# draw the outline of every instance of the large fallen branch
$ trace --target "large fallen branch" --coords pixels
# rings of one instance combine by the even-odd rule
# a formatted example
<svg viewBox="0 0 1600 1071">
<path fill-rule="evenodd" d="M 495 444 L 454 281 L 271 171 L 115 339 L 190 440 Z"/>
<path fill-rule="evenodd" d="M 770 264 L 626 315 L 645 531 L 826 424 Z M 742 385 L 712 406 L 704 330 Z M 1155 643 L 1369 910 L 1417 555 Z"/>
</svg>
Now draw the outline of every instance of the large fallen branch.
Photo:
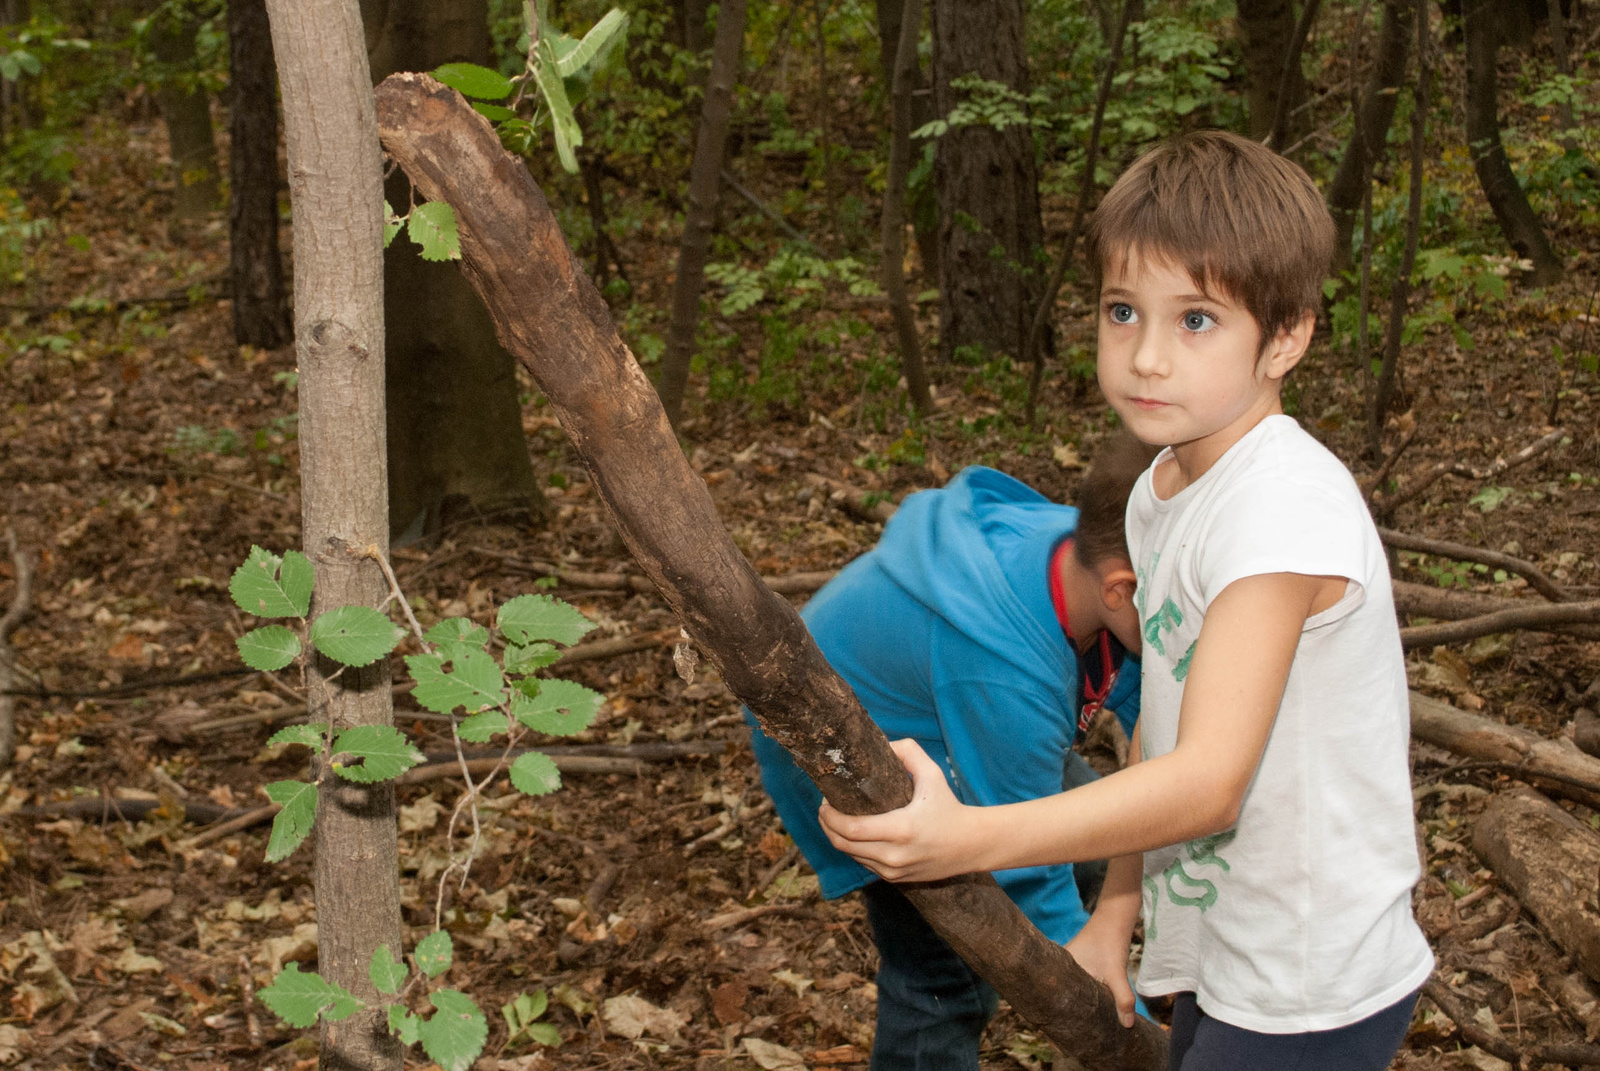
<svg viewBox="0 0 1600 1071">
<path fill-rule="evenodd" d="M 726 683 L 841 811 L 879 813 L 909 801 L 911 783 L 884 736 L 822 656 L 792 608 L 764 585 L 723 528 L 705 485 L 688 465 L 650 383 L 617 333 L 605 304 L 573 256 L 541 191 L 520 161 L 503 150 L 493 129 L 460 96 L 424 75 L 398 74 L 384 80 L 375 93 L 383 145 L 427 199 L 450 202 L 458 220 L 464 274 L 489 309 L 502 343 L 523 362 L 548 399 L 633 556 L 719 668 Z M 1141 1017 L 1131 1030 L 1120 1027 L 1110 992 L 1084 972 L 1064 949 L 1044 937 L 986 874 L 904 888 L 936 930 L 1023 1015 L 1071 1056 L 1093 1069 L 1155 1069 L 1165 1064 L 1165 1036 L 1155 1024 Z"/>
<path fill-rule="evenodd" d="M 1423 553 L 1500 568 L 1523 577 L 1537 591 L 1546 598 L 1558 602 L 1570 600 L 1571 596 L 1533 563 L 1502 552 L 1419 536 L 1379 526 L 1380 537 L 1385 544 L 1397 549 Z"/>
<path fill-rule="evenodd" d="M 1464 711 L 1442 701 L 1414 691 L 1410 693 L 1411 734 L 1414 738 L 1473 760 L 1494 764 L 1499 769 L 1531 783 L 1600 809 L 1600 760 L 1590 756 L 1565 739 L 1550 740 L 1530 731 Z"/>
<path fill-rule="evenodd" d="M 1600 624 L 1600 600 L 1530 605 L 1498 610 L 1481 616 L 1432 625 L 1416 626 L 1401 629 L 1402 644 L 1407 649 L 1468 641 L 1479 637 L 1502 632 L 1525 630 L 1536 631 L 1549 628 L 1574 626 L 1586 628 Z"/>
</svg>

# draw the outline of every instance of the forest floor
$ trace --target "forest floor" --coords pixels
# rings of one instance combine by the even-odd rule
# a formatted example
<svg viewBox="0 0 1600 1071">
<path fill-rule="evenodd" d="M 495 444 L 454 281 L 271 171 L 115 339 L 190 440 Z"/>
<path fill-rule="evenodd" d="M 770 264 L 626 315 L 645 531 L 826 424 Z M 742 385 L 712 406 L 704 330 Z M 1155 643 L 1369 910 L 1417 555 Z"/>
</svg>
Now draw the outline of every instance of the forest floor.
<svg viewBox="0 0 1600 1071">
<path fill-rule="evenodd" d="M 27 287 L 12 287 L 0 433 L 5 521 L 36 561 L 33 614 L 13 636 L 22 686 L 49 693 L 18 698 L 19 753 L 0 785 L 0 1061 L 32 1068 L 312 1068 L 316 1035 L 285 1028 L 251 997 L 286 961 L 316 958 L 309 848 L 274 866 L 263 863 L 265 826 L 190 845 L 205 813 L 260 806 L 262 784 L 302 773 L 304 755 L 264 744 L 297 704 L 292 682 L 234 673 L 163 688 L 173 676 L 232 672 L 242 623 L 227 594 L 228 577 L 254 543 L 282 551 L 300 540 L 291 349 L 256 353 L 233 345 L 228 305 L 214 297 L 227 268 L 224 221 L 169 235 L 156 134 L 92 138 L 82 152 L 82 193 L 50 209 L 55 235 L 29 254 Z M 486 847 L 451 910 L 458 955 L 447 981 L 477 998 L 492 1020 L 483 1068 L 864 1067 L 872 1037 L 875 955 L 856 899 L 824 903 L 764 800 L 736 703 L 711 671 L 680 680 L 666 638 L 648 649 L 574 665 L 571 675 L 609 697 L 583 742 L 635 748 L 651 742 L 709 742 L 702 756 L 650 762 L 642 772 L 571 774 L 557 794 L 536 800 L 508 792 L 485 802 Z M 814 323 L 867 322 L 868 337 L 832 328 L 831 377 L 801 384 L 805 403 L 754 407 L 745 396 L 699 406 L 686 428 L 691 456 L 740 546 L 766 576 L 837 569 L 872 545 L 882 528 L 814 489 L 814 474 L 896 499 L 975 462 L 998 466 L 1066 501 L 1110 421 L 1091 384 L 1066 372 L 1046 376 L 1039 431 L 1017 429 L 1018 372 L 1004 366 L 937 365 L 938 407 L 918 441 L 864 378 L 892 337 L 885 308 L 845 298 L 805 313 Z M 1530 558 L 1575 596 L 1600 596 L 1600 382 L 1551 360 L 1552 344 L 1579 351 L 1596 274 L 1594 234 L 1557 233 L 1558 247 L 1583 250 L 1568 282 L 1537 295 L 1518 289 L 1469 320 L 1470 351 L 1439 328 L 1406 352 L 1409 412 L 1387 434 L 1390 447 L 1418 427 L 1394 472 L 1403 491 L 1439 462 L 1481 469 L 1546 436 L 1555 391 L 1567 440 L 1487 480 L 1448 475 L 1394 514 L 1394 528 Z M 1582 1040 L 1598 1019 L 1556 998 L 1574 963 L 1472 852 L 1472 824 L 1488 798 L 1516 784 L 1507 774 L 1419 743 L 1413 760 L 1429 866 L 1417 902 L 1445 978 L 1483 1026 L 1517 1047 Z M 462 527 L 393 554 L 400 580 L 427 618 L 463 614 L 488 623 L 498 602 L 532 590 L 544 565 L 594 573 L 636 573 L 558 427 L 531 389 L 524 420 L 536 461 L 552 476 L 553 525 L 542 531 L 507 523 Z M 1409 655 L 1413 686 L 1495 719 L 1557 739 L 1600 674 L 1600 643 L 1527 631 Z M 1300 419 L 1363 478 L 1362 383 L 1353 359 L 1319 343 L 1290 395 Z M 432 927 L 433 885 L 450 852 L 443 821 L 460 785 L 444 780 L 400 789 L 407 945 Z M 657 595 L 562 585 L 554 589 L 598 622 L 595 639 L 668 632 L 676 623 Z M 1397 1067 L 1503 1067 L 1424 1001 Z M 638 230 L 620 240 L 639 306 L 665 306 L 672 234 Z M 539 987 L 548 990 L 561 1047 L 510 1046 L 495 1008 Z M 1400 579 L 1531 599 L 1524 583 L 1412 554 L 1400 556 Z M 1051 1053 L 1019 1018 L 1003 1010 L 987 1037 L 984 1066 L 1037 1068 Z M 427 751 L 448 750 L 449 734 L 401 696 L 396 718 Z M 1061 348 L 1092 345 L 1092 317 L 1069 316 Z M 92 813 L 29 816 L 22 809 L 89 799 Z M 15 568 L 0 565 L 0 608 L 13 598 Z M 1595 812 L 1566 802 L 1574 816 L 1600 829 Z"/>
</svg>

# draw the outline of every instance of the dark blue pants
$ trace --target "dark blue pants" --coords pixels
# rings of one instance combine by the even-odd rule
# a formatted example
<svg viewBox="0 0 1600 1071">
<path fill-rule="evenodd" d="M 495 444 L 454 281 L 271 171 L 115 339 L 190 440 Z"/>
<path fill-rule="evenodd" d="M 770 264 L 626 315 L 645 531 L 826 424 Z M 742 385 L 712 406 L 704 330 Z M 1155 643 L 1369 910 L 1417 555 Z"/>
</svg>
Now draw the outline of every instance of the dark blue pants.
<svg viewBox="0 0 1600 1071">
<path fill-rule="evenodd" d="M 1387 1071 L 1408 1030 L 1418 994 L 1414 993 L 1358 1022 L 1333 1030 L 1280 1035 L 1258 1033 L 1217 1021 L 1198 1009 L 1195 994 L 1185 991 L 1174 998 L 1169 1056 L 1169 1071 Z"/>
<path fill-rule="evenodd" d="M 875 881 L 862 889 L 873 936 L 880 954 L 876 1032 L 870 1065 L 871 1071 L 978 1071 L 980 1036 L 999 1004 L 995 990 L 975 974 L 930 926 L 899 890 L 885 881 Z"/>
</svg>

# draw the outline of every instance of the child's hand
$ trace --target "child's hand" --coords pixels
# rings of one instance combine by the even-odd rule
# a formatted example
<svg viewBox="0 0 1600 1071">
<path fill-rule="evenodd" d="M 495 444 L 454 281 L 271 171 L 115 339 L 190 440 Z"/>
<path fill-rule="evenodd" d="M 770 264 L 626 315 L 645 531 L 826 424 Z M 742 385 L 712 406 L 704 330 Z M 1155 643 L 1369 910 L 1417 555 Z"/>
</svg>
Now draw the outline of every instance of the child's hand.
<svg viewBox="0 0 1600 1071">
<path fill-rule="evenodd" d="M 1115 926 L 1097 925 L 1095 916 L 1090 921 L 1065 947 L 1083 969 L 1110 989 L 1115 1001 L 1120 1022 L 1125 1027 L 1132 1027 L 1135 1016 L 1135 996 L 1128 981 L 1127 972 L 1131 936 Z"/>
<path fill-rule="evenodd" d="M 891 745 L 912 776 L 914 784 L 913 800 L 904 808 L 877 815 L 853 816 L 840 812 L 824 801 L 819 812 L 819 821 L 834 847 L 847 854 L 889 881 L 929 881 L 986 868 L 975 861 L 965 834 L 970 826 L 972 813 L 980 809 L 963 806 L 950 790 L 938 765 L 911 739 L 901 739 Z"/>
</svg>

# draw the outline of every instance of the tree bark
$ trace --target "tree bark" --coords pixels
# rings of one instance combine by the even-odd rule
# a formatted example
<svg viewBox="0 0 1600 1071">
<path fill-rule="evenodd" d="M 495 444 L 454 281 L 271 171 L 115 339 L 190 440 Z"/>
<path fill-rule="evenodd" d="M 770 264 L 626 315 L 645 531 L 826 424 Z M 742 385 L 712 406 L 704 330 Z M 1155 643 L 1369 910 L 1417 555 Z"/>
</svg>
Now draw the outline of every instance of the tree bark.
<svg viewBox="0 0 1600 1071">
<path fill-rule="evenodd" d="M 1034 312 L 1042 296 L 1048 259 L 1044 251 L 1033 134 L 1029 127 L 1020 123 L 1001 130 L 986 124 L 949 129 L 936 143 L 935 176 L 940 212 L 941 279 L 940 358 L 953 359 L 957 350 L 973 346 L 990 355 L 1007 354 L 1020 360 Z M 1024 96 L 1029 92 L 1023 0 L 933 0 L 933 83 L 935 115 L 948 116 L 963 95 L 950 84 L 965 74 L 1004 84 Z M 1052 336 L 1046 336 L 1046 352 L 1053 350 Z"/>
<path fill-rule="evenodd" d="M 264 0 L 230 0 L 227 7 L 230 60 L 230 271 L 235 341 L 270 350 L 284 345 L 293 338 L 279 246 L 278 221 L 278 126 L 276 84 L 270 30 Z"/>
<path fill-rule="evenodd" d="M 1281 152 L 1288 143 L 1290 130 L 1302 128 L 1306 124 L 1296 121 L 1295 113 L 1305 99 L 1304 76 L 1301 66 L 1303 51 L 1319 11 L 1320 0 L 1304 0 L 1282 67 L 1269 134 L 1265 142 Z M 1301 99 L 1294 99 L 1294 87 L 1297 81 L 1302 86 Z"/>
<path fill-rule="evenodd" d="M 1497 108 L 1497 66 L 1498 40 L 1494 32 L 1494 8 L 1492 0 L 1463 0 L 1463 20 L 1466 43 L 1466 129 L 1468 144 L 1477 177 L 1503 234 L 1518 256 L 1530 260 L 1534 266 L 1529 280 L 1535 287 L 1556 283 L 1564 274 L 1562 262 L 1553 250 L 1510 165 L 1501 140 Z"/>
<path fill-rule="evenodd" d="M 192 12 L 174 13 L 160 12 L 154 17 L 149 37 L 152 51 L 165 70 L 154 95 L 168 131 L 174 183 L 173 216 L 178 222 L 203 218 L 220 204 L 219 167 L 207 94 L 197 87 L 183 87 L 174 75 L 191 72 L 195 64 L 198 22 Z"/>
<path fill-rule="evenodd" d="M 408 540 L 432 535 L 455 522 L 507 511 L 537 526 L 549 521 L 549 508 L 537 481 L 522 426 L 514 359 L 498 342 L 488 313 L 452 264 L 424 262 L 413 243 L 401 234 L 384 253 L 384 307 L 387 336 L 387 417 L 390 534 Z M 399 70 L 431 70 L 445 62 L 466 61 L 488 66 L 493 62 L 486 0 L 361 0 L 374 80 Z M 412 195 L 404 174 L 395 173 L 385 182 L 385 196 L 398 211 L 405 212 Z"/>
<path fill-rule="evenodd" d="M 1405 0 L 1384 0 L 1379 44 L 1371 74 L 1359 97 L 1355 122 L 1327 194 L 1327 204 L 1336 226 L 1336 244 L 1333 270 L 1336 277 L 1351 267 L 1353 232 L 1362 208 L 1363 192 L 1369 187 L 1374 166 L 1383 155 L 1410 49 L 1408 31 L 1411 25 L 1411 5 Z"/>
<path fill-rule="evenodd" d="M 1410 692 L 1410 725 L 1412 737 L 1468 758 L 1515 768 L 1519 777 L 1536 782 L 1547 782 L 1562 792 L 1592 806 L 1600 805 L 1600 794 L 1580 787 L 1600 784 L 1600 761 L 1580 751 L 1572 742 L 1564 739 L 1550 740 L 1528 730 L 1464 711 L 1444 702 L 1414 691 Z"/>
<path fill-rule="evenodd" d="M 915 189 L 908 190 L 908 209 L 925 278 L 930 285 L 939 285 L 938 210 L 933 182 L 923 182 Z M 879 45 L 879 66 L 882 83 L 892 96 L 895 77 L 895 66 L 905 8 L 898 0 L 876 0 L 875 6 Z M 934 117 L 932 98 L 919 59 L 908 69 L 910 110 L 909 131 L 918 130 Z M 919 141 L 911 147 L 915 153 L 921 153 L 924 142 Z M 918 18 L 920 23 L 922 5 L 918 4 Z"/>
<path fill-rule="evenodd" d="M 1295 41 L 1296 19 L 1292 0 L 1238 0 L 1237 9 L 1247 84 L 1247 104 L 1250 136 L 1256 141 L 1265 141 L 1272 135 L 1274 119 L 1278 111 L 1281 89 L 1287 87 L 1287 97 L 1282 106 L 1286 115 L 1306 99 L 1307 86 L 1297 61 L 1291 66 L 1285 62 L 1296 49 Z"/>
<path fill-rule="evenodd" d="M 719 8 L 710 69 L 690 175 L 687 208 L 673 288 L 671 318 L 660 374 L 659 395 L 670 421 L 676 426 L 681 419 L 684 396 L 700 317 L 700 300 L 719 191 L 719 181 L 734 90 L 740 71 L 746 15 L 746 0 L 724 0 Z"/>
<path fill-rule="evenodd" d="M 382 167 L 367 58 L 356 0 L 267 0 L 283 95 L 294 225 L 296 342 L 298 350 L 304 546 L 317 566 L 313 613 L 344 604 L 379 606 L 388 592 L 379 564 L 356 554 L 369 546 L 387 549 L 382 292 Z M 383 1005 L 368 975 L 369 959 L 380 944 L 402 953 L 394 787 L 391 783 L 359 784 L 328 774 L 319 791 L 314 873 L 319 929 L 319 973 L 371 1005 L 342 1023 L 323 1023 L 319 1065 L 325 1071 L 401 1071 L 402 1046 L 388 1031 Z M 388 660 L 341 671 L 324 657 L 312 661 L 307 701 L 315 720 L 330 720 L 335 727 L 393 723 Z"/>
<path fill-rule="evenodd" d="M 733 693 L 753 711 L 766 732 L 790 750 L 836 807 L 851 813 L 886 810 L 909 800 L 910 782 L 882 734 L 824 660 L 791 607 L 767 588 L 726 534 L 705 486 L 688 466 L 648 381 L 618 336 L 605 305 L 572 255 L 541 192 L 524 169 L 502 150 L 492 128 L 455 94 L 422 76 L 396 75 L 378 87 L 380 125 L 387 149 L 427 195 L 453 203 L 460 227 L 463 271 L 489 307 L 505 344 L 523 361 L 545 392 L 634 557 L 714 662 Z M 946 940 L 1064 1050 L 1092 1068 L 1154 1069 L 1164 1062 L 1165 1039 L 1148 1019 L 1126 1031 L 1118 1025 L 1109 992 L 1088 977 L 1062 948 L 1045 939 L 986 875 L 905 887 L 907 894 Z"/>
<path fill-rule="evenodd" d="M 904 271 L 904 215 L 910 147 L 912 72 L 916 70 L 916 48 L 920 29 L 922 0 L 905 0 L 891 86 L 891 143 L 881 224 L 882 240 L 882 276 L 895 327 L 902 371 L 907 381 L 908 394 L 917 413 L 926 414 L 933 407 L 912 306 L 908 297 Z"/>
</svg>

